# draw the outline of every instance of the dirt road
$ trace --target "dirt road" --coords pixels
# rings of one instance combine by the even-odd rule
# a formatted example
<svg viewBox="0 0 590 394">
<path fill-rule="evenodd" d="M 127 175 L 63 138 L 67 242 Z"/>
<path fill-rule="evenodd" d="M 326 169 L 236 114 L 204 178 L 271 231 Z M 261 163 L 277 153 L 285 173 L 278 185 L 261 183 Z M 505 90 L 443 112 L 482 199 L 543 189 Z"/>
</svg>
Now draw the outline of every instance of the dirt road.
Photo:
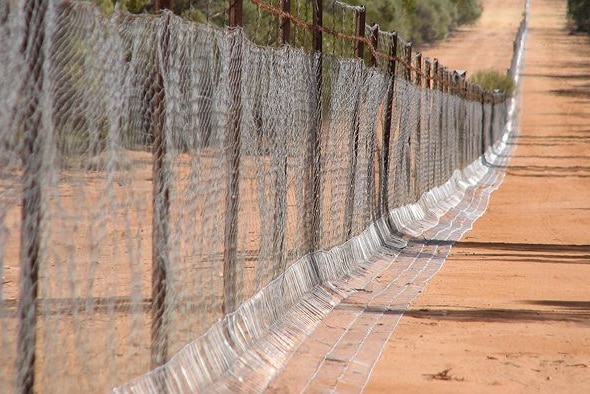
<svg viewBox="0 0 590 394">
<path fill-rule="evenodd" d="M 447 262 L 401 320 L 372 375 L 366 392 L 587 392 L 590 385 L 590 243 L 590 39 L 586 36 L 570 35 L 566 27 L 566 0 L 531 0 L 529 27 L 523 74 L 520 137 L 511 141 L 516 147 L 503 184 L 492 198 L 487 212 L 461 242 L 455 245 Z M 480 24 L 458 34 L 442 45 L 427 50 L 452 67 L 471 70 L 487 68 L 493 63 L 505 69 L 511 48 L 501 47 L 518 17 L 513 0 L 484 1 L 486 9 Z"/>
</svg>

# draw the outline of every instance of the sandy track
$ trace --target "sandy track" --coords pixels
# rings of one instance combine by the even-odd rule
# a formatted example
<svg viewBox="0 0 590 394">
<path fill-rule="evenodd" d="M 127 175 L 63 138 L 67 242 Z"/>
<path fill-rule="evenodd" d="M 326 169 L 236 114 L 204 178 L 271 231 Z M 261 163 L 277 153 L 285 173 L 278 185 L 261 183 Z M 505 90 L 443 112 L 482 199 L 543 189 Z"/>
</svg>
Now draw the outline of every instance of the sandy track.
<svg viewBox="0 0 590 394">
<path fill-rule="evenodd" d="M 366 392 L 583 392 L 590 387 L 590 339 L 587 334 L 590 324 L 590 174 L 590 72 L 590 41 L 588 37 L 569 35 L 565 27 L 565 0 L 532 0 L 522 91 L 521 134 L 519 139 L 511 141 L 516 148 L 503 185 L 493 196 L 487 213 L 476 223 L 473 231 L 454 247 L 449 260 L 401 320 L 372 376 Z M 494 61 L 503 57 L 507 49 L 497 52 L 482 38 L 503 33 L 487 31 L 485 13 L 481 24 L 430 51 L 452 66 L 470 69 L 487 68 L 489 53 L 494 53 Z M 513 1 L 485 1 L 487 15 L 512 11 L 506 9 Z M 470 57 L 464 56 L 462 67 L 453 63 L 466 49 L 472 53 Z"/>
</svg>

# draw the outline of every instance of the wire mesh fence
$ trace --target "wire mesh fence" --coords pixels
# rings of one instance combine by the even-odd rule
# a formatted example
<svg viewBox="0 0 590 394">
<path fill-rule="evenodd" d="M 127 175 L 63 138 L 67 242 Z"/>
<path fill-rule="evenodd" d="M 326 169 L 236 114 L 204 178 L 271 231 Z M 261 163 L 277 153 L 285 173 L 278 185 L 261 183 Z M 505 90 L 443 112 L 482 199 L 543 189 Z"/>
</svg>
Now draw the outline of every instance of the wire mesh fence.
<svg viewBox="0 0 590 394">
<path fill-rule="evenodd" d="M 482 90 L 416 53 L 398 36 L 364 24 L 364 8 L 333 1 L 328 23 L 321 18 L 321 2 L 252 0 L 261 8 L 256 23 L 276 26 L 250 41 L 239 28 L 219 29 L 186 21 L 167 12 L 154 16 L 116 12 L 108 17 L 86 2 L 27 0 L 3 3 L 0 12 L 0 218 L 0 388 L 22 392 L 96 392 L 122 385 L 152 370 L 151 375 L 119 390 L 203 390 L 225 372 L 242 350 L 262 337 L 289 309 L 295 308 L 310 289 L 346 274 L 384 241 L 403 247 L 391 210 L 417 201 L 425 193 L 448 182 L 454 172 L 474 162 L 501 137 L 506 119 L 506 96 Z M 184 356 L 192 359 L 191 373 L 175 367 Z"/>
</svg>

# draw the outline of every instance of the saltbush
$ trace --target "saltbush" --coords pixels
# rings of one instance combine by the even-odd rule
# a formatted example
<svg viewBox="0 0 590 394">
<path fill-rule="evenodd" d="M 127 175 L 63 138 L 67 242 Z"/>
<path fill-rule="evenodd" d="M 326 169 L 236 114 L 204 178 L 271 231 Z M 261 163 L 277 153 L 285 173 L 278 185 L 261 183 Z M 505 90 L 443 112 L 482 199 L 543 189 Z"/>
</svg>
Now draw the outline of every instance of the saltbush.
<svg viewBox="0 0 590 394">
<path fill-rule="evenodd" d="M 505 73 L 501 72 L 497 70 L 489 69 L 491 70 L 484 70 L 476 71 L 469 79 L 474 83 L 486 89 L 491 90 L 498 90 L 507 94 L 508 95 L 512 95 L 515 89 L 515 85 L 513 80 L 510 76 Z"/>
</svg>

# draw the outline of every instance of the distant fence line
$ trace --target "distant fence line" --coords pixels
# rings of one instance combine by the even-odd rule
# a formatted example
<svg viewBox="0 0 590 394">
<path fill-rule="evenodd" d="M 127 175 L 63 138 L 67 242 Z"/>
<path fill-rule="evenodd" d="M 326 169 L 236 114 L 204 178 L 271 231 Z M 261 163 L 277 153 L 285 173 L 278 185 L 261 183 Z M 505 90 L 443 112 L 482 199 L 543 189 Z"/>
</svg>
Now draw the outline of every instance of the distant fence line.
<svg viewBox="0 0 590 394">
<path fill-rule="evenodd" d="M 412 53 L 412 43 L 405 41 L 394 32 L 381 32 L 378 25 L 365 25 L 366 10 L 365 6 L 350 5 L 336 0 L 332 1 L 334 7 L 340 8 L 344 11 L 353 13 L 354 17 L 350 18 L 350 22 L 354 22 L 354 26 L 345 26 L 340 30 L 334 29 L 324 26 L 322 18 L 324 5 L 322 1 L 313 0 L 313 13 L 310 21 L 306 21 L 303 16 L 299 17 L 291 13 L 291 0 L 280 0 L 280 7 L 274 6 L 266 0 L 249 0 L 262 10 L 278 16 L 279 23 L 279 43 L 286 44 L 291 43 L 290 23 L 308 31 L 315 36 L 324 33 L 334 38 L 347 42 L 355 56 L 364 58 L 364 47 L 368 48 L 369 54 L 368 65 L 373 66 L 379 65 L 382 70 L 386 70 L 392 62 L 401 65 L 404 71 L 395 74 L 405 76 L 408 81 L 427 88 L 444 90 L 471 100 L 480 100 L 497 103 L 505 101 L 506 97 L 502 94 L 494 93 L 468 81 L 445 67 L 436 60 L 424 58 L 418 53 Z M 229 15 L 239 15 L 242 9 L 239 1 L 230 1 Z M 390 49 L 396 45 L 397 51 L 384 51 L 380 45 L 380 40 L 392 41 L 384 46 Z M 318 45 L 312 49 L 322 52 L 322 46 Z M 238 24 L 230 19 L 230 26 Z M 242 20 L 241 16 L 235 16 L 236 20 Z"/>
<path fill-rule="evenodd" d="M 118 12 L 108 18 L 86 3 L 55 0 L 28 0 L 6 3 L 0 11 L 0 115 L 0 273 L 8 278 L 0 284 L 0 368 L 0 385 L 20 392 L 102 390 L 122 384 L 150 371 L 158 371 L 154 391 L 168 386 L 164 365 L 184 347 L 201 337 L 198 387 L 204 389 L 232 359 L 236 349 L 255 340 L 312 287 L 343 275 L 364 252 L 344 251 L 325 256 L 319 251 L 333 251 L 363 235 L 374 224 L 381 242 L 397 230 L 389 212 L 416 201 L 425 193 L 447 182 L 454 172 L 475 161 L 502 136 L 507 113 L 505 94 L 484 90 L 438 63 L 424 58 L 396 34 L 365 25 L 365 8 L 334 1 L 334 6 L 354 14 L 354 26 L 325 27 L 322 18 L 322 1 L 313 0 L 312 15 L 292 14 L 289 0 L 280 0 L 280 8 L 261 0 L 250 0 L 263 11 L 276 15 L 281 44 L 291 43 L 290 24 L 310 33 L 311 52 L 287 45 L 277 48 L 256 46 L 241 33 L 241 1 L 230 0 L 229 29 L 221 30 L 188 22 L 166 12 L 158 16 L 137 16 Z M 272 287 L 272 304 L 250 311 L 261 320 L 247 323 L 242 311 Z M 323 52 L 323 43 L 350 48 L 351 59 Z M 206 334 L 211 326 L 230 319 L 222 333 Z M 273 287 L 291 266 L 289 286 Z M 224 352 L 229 359 L 210 361 L 208 353 Z M 515 43 L 515 54 L 525 27 L 524 20 Z M 514 76 L 515 61 L 508 72 Z"/>
</svg>

